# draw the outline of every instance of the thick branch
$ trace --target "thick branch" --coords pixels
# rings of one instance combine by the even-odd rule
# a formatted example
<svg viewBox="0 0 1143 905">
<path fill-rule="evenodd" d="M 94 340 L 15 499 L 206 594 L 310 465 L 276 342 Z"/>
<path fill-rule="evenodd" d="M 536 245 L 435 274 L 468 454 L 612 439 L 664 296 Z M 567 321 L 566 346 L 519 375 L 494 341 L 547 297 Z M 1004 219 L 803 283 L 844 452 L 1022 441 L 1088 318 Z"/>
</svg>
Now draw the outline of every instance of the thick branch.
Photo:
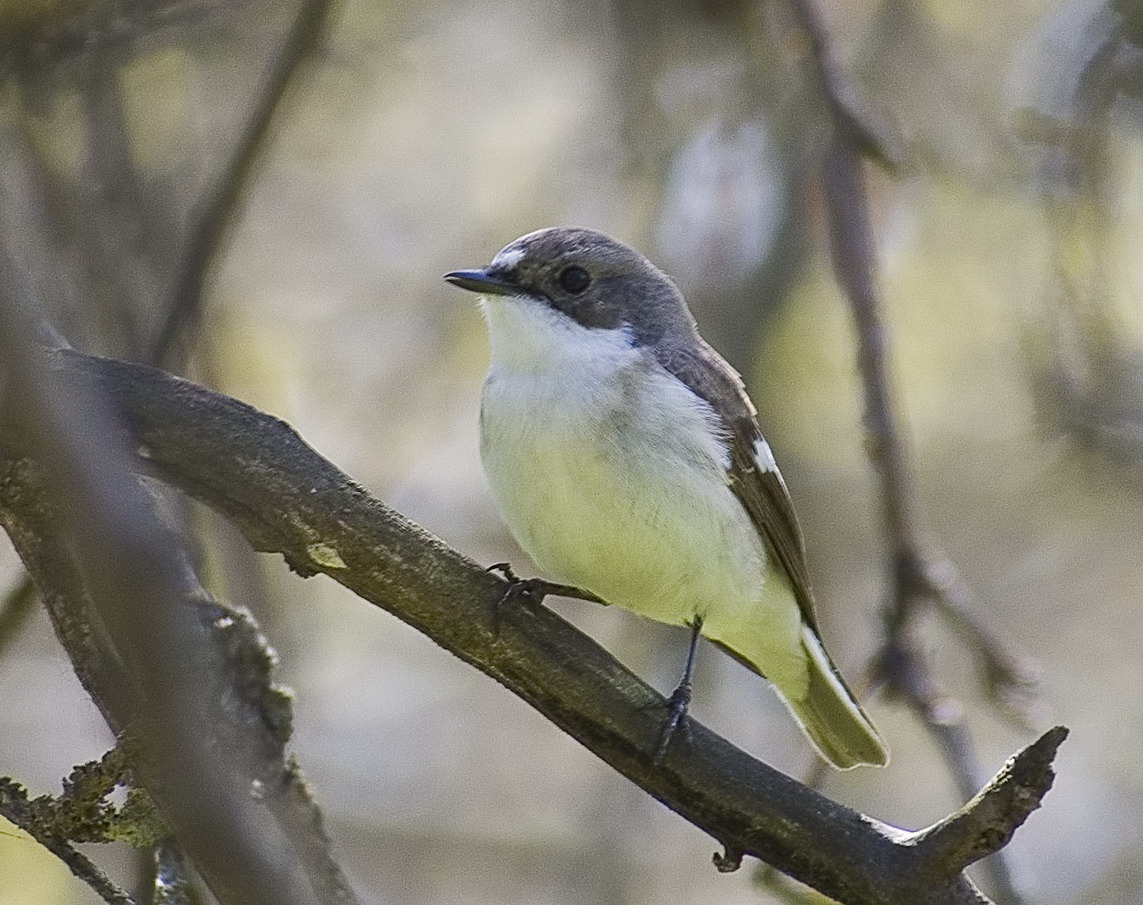
<svg viewBox="0 0 1143 905">
<path fill-rule="evenodd" d="M 633 781 L 726 846 L 730 863 L 741 853 L 757 856 L 826 894 L 852 905 L 902 903 L 978 903 L 987 901 L 955 868 L 940 884 L 933 884 L 924 848 L 907 834 L 843 807 L 757 761 L 696 723 L 688 743 L 672 748 L 661 767 L 652 766 L 651 757 L 661 726 L 663 699 L 590 640 L 548 610 L 524 604 L 501 614 L 497 635 L 495 609 L 506 585 L 369 495 L 299 439 L 289 426 L 236 400 L 148 367 L 62 351 L 51 355 L 58 373 L 72 382 L 95 380 L 126 416 L 151 470 L 229 516 L 259 550 L 280 552 L 302 576 L 322 572 L 427 634 L 442 646 L 492 676 Z"/>
</svg>

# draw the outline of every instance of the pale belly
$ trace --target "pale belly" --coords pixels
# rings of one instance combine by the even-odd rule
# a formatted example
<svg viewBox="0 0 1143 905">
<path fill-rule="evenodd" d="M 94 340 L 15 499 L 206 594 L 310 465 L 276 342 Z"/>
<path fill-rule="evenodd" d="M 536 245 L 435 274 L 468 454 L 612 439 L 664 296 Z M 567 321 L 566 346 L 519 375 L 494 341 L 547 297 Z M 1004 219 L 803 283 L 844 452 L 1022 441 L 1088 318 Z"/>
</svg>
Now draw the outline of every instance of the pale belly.
<svg viewBox="0 0 1143 905">
<path fill-rule="evenodd" d="M 762 603 L 766 564 L 764 550 L 744 509 L 726 485 L 719 446 L 708 441 L 702 411 L 660 411 L 654 406 L 639 406 L 619 397 L 620 385 L 600 387 L 594 398 L 562 398 L 557 383 L 545 388 L 533 381 L 508 378 L 486 382 L 482 410 L 482 457 L 492 490 L 516 539 L 548 576 L 592 591 L 609 602 L 671 625 L 688 623 L 716 608 L 727 613 L 755 611 Z"/>
</svg>

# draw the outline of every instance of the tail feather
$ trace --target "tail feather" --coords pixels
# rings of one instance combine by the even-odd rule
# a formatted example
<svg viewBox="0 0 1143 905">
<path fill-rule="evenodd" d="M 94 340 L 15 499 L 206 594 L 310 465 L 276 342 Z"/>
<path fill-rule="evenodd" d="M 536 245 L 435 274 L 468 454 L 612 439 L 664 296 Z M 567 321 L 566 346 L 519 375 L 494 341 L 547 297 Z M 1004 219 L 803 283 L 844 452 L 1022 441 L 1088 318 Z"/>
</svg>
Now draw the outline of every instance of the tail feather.
<svg viewBox="0 0 1143 905">
<path fill-rule="evenodd" d="M 884 766 L 889 762 L 889 752 L 885 743 L 839 674 L 813 629 L 803 625 L 802 640 L 807 656 L 809 680 L 804 697 L 795 700 L 782 695 L 793 714 L 822 756 L 839 769 L 847 769 L 864 764 Z"/>
</svg>

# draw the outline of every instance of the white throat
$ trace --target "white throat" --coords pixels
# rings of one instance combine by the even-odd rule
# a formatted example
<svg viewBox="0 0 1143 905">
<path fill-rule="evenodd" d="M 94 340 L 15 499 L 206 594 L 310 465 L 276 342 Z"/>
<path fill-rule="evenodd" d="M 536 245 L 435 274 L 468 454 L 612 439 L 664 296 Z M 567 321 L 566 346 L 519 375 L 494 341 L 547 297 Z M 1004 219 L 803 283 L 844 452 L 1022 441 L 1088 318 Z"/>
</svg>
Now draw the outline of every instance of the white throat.
<svg viewBox="0 0 1143 905">
<path fill-rule="evenodd" d="M 486 296 L 481 298 L 481 309 L 487 321 L 491 347 L 490 376 L 501 376 L 558 373 L 572 379 L 578 373 L 627 364 L 640 355 L 628 328 L 610 329 L 586 327 L 542 303 L 526 297 Z"/>
</svg>

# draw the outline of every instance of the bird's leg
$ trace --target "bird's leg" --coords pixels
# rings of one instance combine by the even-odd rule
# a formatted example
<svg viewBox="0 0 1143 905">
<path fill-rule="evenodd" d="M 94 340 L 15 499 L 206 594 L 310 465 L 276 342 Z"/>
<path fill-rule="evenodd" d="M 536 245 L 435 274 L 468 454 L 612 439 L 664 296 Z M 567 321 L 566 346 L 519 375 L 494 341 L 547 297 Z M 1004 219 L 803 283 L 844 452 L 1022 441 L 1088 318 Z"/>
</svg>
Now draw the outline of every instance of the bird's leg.
<svg viewBox="0 0 1143 905">
<path fill-rule="evenodd" d="M 692 695 L 693 686 L 692 679 L 699 639 L 703 622 L 702 617 L 696 616 L 691 626 L 692 632 L 684 666 L 683 674 L 679 683 L 668 700 L 668 715 L 652 762 L 657 765 L 662 762 L 675 731 L 682 724 L 686 731 L 685 720 Z"/>
<path fill-rule="evenodd" d="M 537 578 L 521 579 L 512 569 L 508 562 L 499 562 L 486 567 L 486 571 L 501 573 L 508 583 L 508 587 L 494 606 L 494 633 L 499 637 L 500 629 L 500 616 L 503 608 L 507 605 L 517 602 L 522 598 L 526 598 L 535 604 L 539 604 L 546 596 L 553 595 L 588 601 L 604 605 L 608 604 L 596 595 L 574 586 L 550 582 Z"/>
</svg>

